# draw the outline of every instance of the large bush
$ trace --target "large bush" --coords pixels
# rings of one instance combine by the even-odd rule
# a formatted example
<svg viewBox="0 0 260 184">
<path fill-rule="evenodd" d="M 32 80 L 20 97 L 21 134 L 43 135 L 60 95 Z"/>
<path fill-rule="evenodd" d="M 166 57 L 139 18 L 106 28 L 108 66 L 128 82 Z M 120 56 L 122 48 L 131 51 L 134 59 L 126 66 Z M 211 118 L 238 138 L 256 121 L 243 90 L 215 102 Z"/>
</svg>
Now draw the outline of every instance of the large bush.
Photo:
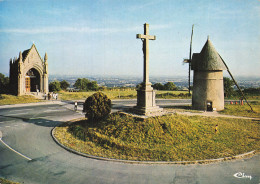
<svg viewBox="0 0 260 184">
<path fill-rule="evenodd" d="M 84 107 L 83 111 L 86 112 L 86 118 L 88 118 L 90 120 L 97 121 L 105 118 L 110 114 L 111 110 L 111 100 L 104 94 L 100 92 L 96 92 L 98 93 L 95 93 L 86 99 L 85 104 L 84 102 Z"/>
</svg>

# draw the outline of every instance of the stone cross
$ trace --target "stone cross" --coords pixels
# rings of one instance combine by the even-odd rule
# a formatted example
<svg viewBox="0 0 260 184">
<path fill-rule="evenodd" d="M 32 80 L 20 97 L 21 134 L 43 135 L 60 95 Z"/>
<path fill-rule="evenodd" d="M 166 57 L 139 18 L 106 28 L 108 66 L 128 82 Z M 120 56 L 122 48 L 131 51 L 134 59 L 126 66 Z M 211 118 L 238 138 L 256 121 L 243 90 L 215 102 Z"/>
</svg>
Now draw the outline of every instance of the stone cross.
<svg viewBox="0 0 260 184">
<path fill-rule="evenodd" d="M 144 35 L 142 34 L 138 34 L 137 33 L 136 38 L 142 39 L 143 43 L 143 47 L 144 61 L 144 71 L 143 82 L 145 86 L 147 85 L 151 85 L 151 83 L 149 81 L 149 40 L 155 40 L 156 38 L 156 36 L 149 35 L 149 24 L 145 23 L 144 26 Z"/>
</svg>

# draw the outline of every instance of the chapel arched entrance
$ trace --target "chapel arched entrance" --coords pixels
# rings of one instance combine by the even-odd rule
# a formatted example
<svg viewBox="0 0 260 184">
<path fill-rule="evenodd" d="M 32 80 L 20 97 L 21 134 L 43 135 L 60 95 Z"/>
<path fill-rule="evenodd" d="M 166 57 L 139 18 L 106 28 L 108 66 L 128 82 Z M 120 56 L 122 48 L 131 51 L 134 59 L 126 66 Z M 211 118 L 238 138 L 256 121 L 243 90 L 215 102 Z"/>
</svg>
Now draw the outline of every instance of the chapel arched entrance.
<svg viewBox="0 0 260 184">
<path fill-rule="evenodd" d="M 40 91 L 40 75 L 38 71 L 36 69 L 32 68 L 31 69 L 27 71 L 25 78 L 25 88 L 26 92 L 35 92 Z"/>
</svg>

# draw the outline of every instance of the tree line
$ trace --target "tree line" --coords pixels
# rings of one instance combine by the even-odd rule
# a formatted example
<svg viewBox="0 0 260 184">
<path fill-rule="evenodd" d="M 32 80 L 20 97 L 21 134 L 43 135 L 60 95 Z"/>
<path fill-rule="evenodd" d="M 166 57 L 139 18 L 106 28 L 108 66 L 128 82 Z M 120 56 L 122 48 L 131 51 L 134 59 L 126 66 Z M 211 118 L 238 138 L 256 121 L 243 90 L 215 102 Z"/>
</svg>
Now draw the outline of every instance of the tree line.
<svg viewBox="0 0 260 184">
<path fill-rule="evenodd" d="M 156 83 L 152 85 L 153 88 L 157 90 L 167 90 L 171 91 L 176 90 L 178 89 L 176 85 L 172 82 L 167 82 L 167 83 L 163 85 L 162 83 Z M 138 84 L 136 87 L 137 89 L 141 88 L 142 84 L 142 83 Z"/>
<path fill-rule="evenodd" d="M 160 83 L 156 83 L 152 85 L 153 88 L 157 90 L 167 90 L 171 91 L 176 90 L 178 89 L 176 85 L 172 82 L 168 82 L 164 84 L 164 85 Z"/>
<path fill-rule="evenodd" d="M 102 91 L 106 89 L 107 88 L 103 86 L 99 87 L 96 81 L 92 81 L 86 78 L 78 78 L 74 84 L 73 87 L 79 90 L 80 91 L 98 91 L 98 90 Z M 234 87 L 234 82 L 229 78 L 227 77 L 223 77 L 224 83 L 224 94 L 226 98 L 235 97 L 241 96 L 240 95 L 237 89 L 236 91 Z M 52 92 L 57 92 L 62 90 L 66 91 L 70 85 L 66 80 L 58 81 L 56 80 L 50 83 L 49 84 L 49 91 Z M 9 77 L 6 77 L 4 74 L 0 73 L 0 94 L 7 94 L 11 92 L 10 90 Z M 172 82 L 168 82 L 164 84 L 160 83 L 156 83 L 152 85 L 153 88 L 157 90 L 167 90 L 171 91 L 174 90 L 178 90 L 177 86 Z M 247 88 L 243 89 L 243 92 L 247 95 L 254 95 L 258 96 L 260 93 L 260 87 L 256 88 Z M 135 88 L 140 88 L 142 84 L 138 84 Z M 124 89 L 127 87 L 123 87 Z"/>
<path fill-rule="evenodd" d="M 73 86 L 74 87 L 80 91 L 97 91 L 99 88 L 97 81 L 90 81 L 89 79 L 83 78 L 78 78 Z M 53 92 L 57 92 L 63 90 L 65 90 L 65 92 L 70 85 L 66 80 L 64 80 L 60 82 L 56 80 L 49 84 L 49 91 Z"/>
<path fill-rule="evenodd" d="M 74 87 L 80 91 L 95 91 L 99 90 L 102 91 L 107 88 L 103 86 L 99 87 L 96 81 L 90 81 L 89 79 L 83 78 L 78 78 L 73 86 Z M 224 89 L 224 96 L 227 98 L 240 96 L 239 90 L 235 90 L 233 80 L 227 77 L 223 77 Z M 54 91 L 56 92 L 62 90 L 66 90 L 70 86 L 68 82 L 64 80 L 60 82 L 56 81 L 50 83 L 49 88 L 50 91 Z M 178 87 L 172 82 L 168 82 L 164 84 L 160 83 L 156 83 L 152 85 L 153 88 L 157 90 L 164 90 L 171 91 L 178 90 Z M 256 88 L 247 88 L 243 89 L 243 92 L 247 95 L 259 95 L 260 93 L 260 87 Z M 142 86 L 139 84 L 135 87 L 138 89 Z M 9 79 L 5 79 L 6 82 Z M 192 85 L 191 88 L 192 90 Z M 127 87 L 122 87 L 125 88 Z"/>
</svg>

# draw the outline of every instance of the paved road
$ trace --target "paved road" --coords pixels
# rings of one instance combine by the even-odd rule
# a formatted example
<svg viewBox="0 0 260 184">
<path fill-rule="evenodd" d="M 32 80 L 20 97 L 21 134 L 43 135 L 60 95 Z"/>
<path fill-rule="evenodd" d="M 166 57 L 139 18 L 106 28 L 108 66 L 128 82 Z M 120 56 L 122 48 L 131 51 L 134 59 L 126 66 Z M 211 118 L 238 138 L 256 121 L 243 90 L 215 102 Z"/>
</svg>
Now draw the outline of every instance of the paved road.
<svg viewBox="0 0 260 184">
<path fill-rule="evenodd" d="M 169 107 L 174 106 L 187 105 L 191 105 L 191 99 L 158 99 L 160 100 L 156 100 L 156 104 L 160 106 L 161 107 Z M 135 99 L 126 99 L 124 100 L 113 100 L 112 103 L 113 107 L 112 112 L 114 112 L 120 110 L 124 110 L 130 108 L 131 108 L 137 104 L 137 100 Z M 78 101 L 79 109 L 80 110 L 82 110 L 82 108 L 84 101 L 82 100 L 80 101 Z M 72 101 L 66 101 L 67 104 L 71 104 L 69 105 L 71 106 L 67 105 L 67 106 L 72 108 L 72 105 L 75 103 Z"/>
<path fill-rule="evenodd" d="M 0 108 L 0 130 L 3 134 L 0 144 L 0 176 L 12 180 L 29 184 L 62 184 L 115 183 L 182 183 L 197 184 L 234 183 L 238 184 L 243 183 L 260 183 L 260 154 L 249 159 L 205 165 L 160 165 L 126 164 L 95 160 L 76 155 L 65 150 L 56 144 L 53 140 L 50 134 L 52 128 L 64 121 L 75 118 L 82 117 L 83 115 L 70 110 L 73 106 L 68 103 L 66 104 L 52 104 L 16 107 L 4 108 Z M 248 178 L 237 178 L 232 175 L 241 172 L 248 176 L 252 176 L 251 180 Z M 120 106 L 127 106 L 133 102 L 130 100 L 125 103 L 121 101 L 114 102 Z"/>
</svg>

